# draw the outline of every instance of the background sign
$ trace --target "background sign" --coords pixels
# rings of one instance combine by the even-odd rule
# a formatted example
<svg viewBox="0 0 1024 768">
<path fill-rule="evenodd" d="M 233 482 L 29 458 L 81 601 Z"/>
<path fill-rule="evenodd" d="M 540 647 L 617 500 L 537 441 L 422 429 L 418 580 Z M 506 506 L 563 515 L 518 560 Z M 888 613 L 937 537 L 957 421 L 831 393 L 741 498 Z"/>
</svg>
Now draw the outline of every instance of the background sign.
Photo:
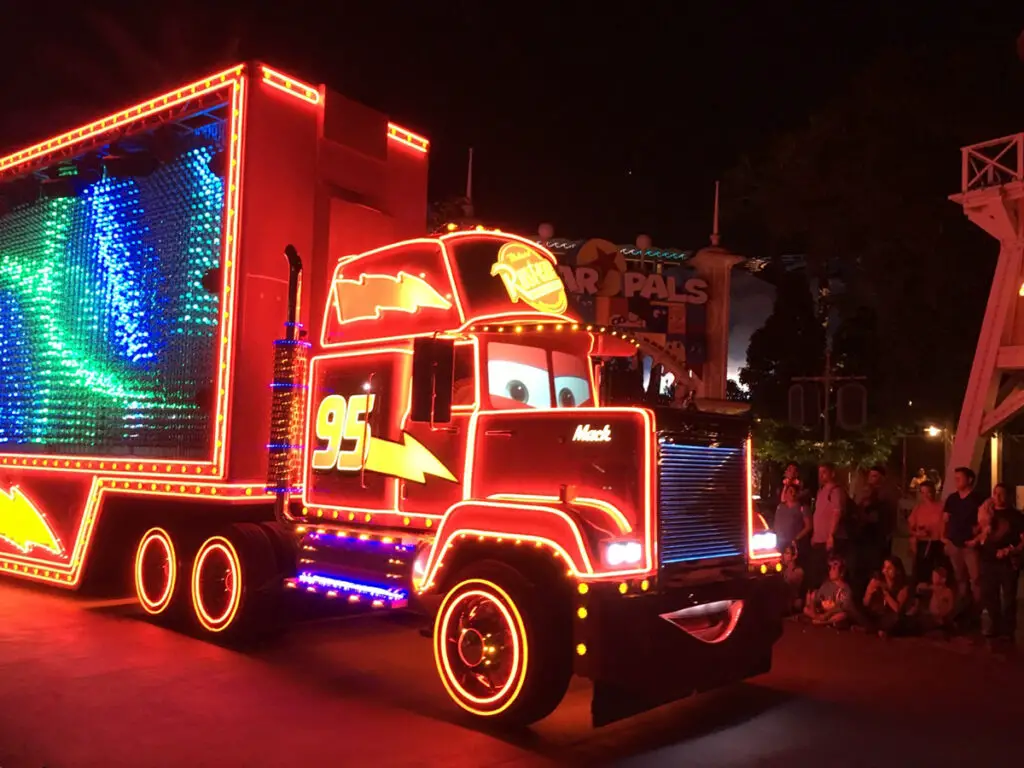
<svg viewBox="0 0 1024 768">
<path fill-rule="evenodd" d="M 698 374 L 706 355 L 706 311 L 709 298 L 707 282 L 690 269 L 680 266 L 663 267 L 659 273 L 654 270 L 627 269 L 626 259 L 615 245 L 606 240 L 589 240 L 575 250 L 559 255 L 558 270 L 565 284 L 571 306 L 585 322 L 627 328 L 634 333 L 641 334 L 663 347 L 676 359 Z"/>
</svg>

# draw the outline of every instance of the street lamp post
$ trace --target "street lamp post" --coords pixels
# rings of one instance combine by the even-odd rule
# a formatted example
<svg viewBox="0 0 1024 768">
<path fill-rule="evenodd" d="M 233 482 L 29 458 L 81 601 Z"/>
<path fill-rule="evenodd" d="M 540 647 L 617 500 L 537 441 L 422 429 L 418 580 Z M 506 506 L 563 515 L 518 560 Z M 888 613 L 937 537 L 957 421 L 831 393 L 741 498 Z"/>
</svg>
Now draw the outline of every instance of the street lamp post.
<svg viewBox="0 0 1024 768">
<path fill-rule="evenodd" d="M 943 442 L 943 466 L 947 468 L 947 473 L 950 457 L 950 452 L 953 436 L 951 430 L 933 425 L 929 425 L 924 431 L 926 436 L 932 438 L 941 438 Z M 945 485 L 946 478 L 943 478 L 943 485 Z"/>
</svg>

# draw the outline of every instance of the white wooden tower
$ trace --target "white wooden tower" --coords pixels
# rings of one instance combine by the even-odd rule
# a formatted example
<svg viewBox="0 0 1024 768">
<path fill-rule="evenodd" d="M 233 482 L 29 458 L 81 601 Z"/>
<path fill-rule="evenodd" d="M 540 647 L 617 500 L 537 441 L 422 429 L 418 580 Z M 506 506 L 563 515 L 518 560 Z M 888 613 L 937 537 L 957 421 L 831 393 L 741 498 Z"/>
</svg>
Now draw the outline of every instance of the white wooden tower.
<svg viewBox="0 0 1024 768">
<path fill-rule="evenodd" d="M 967 466 L 978 471 L 986 439 L 992 442 L 992 484 L 1000 481 L 1000 428 L 1024 409 L 1024 229 L 1024 133 L 962 148 L 962 192 L 949 198 L 962 206 L 968 218 L 999 242 L 1000 250 L 967 389 L 946 472 L 944 496 L 952 492 L 952 473 L 957 466 Z"/>
</svg>

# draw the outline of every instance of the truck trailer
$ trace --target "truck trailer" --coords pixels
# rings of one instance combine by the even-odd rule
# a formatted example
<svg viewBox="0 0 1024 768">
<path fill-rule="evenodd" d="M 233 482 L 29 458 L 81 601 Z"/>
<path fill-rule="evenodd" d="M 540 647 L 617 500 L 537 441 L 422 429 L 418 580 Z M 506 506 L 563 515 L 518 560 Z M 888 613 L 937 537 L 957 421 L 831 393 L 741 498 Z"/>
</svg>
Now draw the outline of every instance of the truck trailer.
<svg viewBox="0 0 1024 768">
<path fill-rule="evenodd" d="M 425 236 L 428 140 L 325 87 L 309 85 L 259 62 L 217 73 L 0 158 L 0 574 L 69 588 L 120 575 L 151 619 L 220 642 L 236 642 L 280 623 L 290 591 L 377 608 L 417 610 L 426 616 L 439 680 L 455 705 L 482 719 L 523 726 L 546 716 L 560 703 L 573 673 L 593 680 L 592 721 L 599 726 L 684 696 L 767 672 L 781 628 L 783 594 L 775 536 L 757 527 L 752 504 L 749 424 L 743 417 L 670 408 L 602 407 L 596 384 L 604 358 L 635 354 L 640 338 L 581 322 L 570 305 L 552 253 L 530 239 L 483 228 Z"/>
</svg>

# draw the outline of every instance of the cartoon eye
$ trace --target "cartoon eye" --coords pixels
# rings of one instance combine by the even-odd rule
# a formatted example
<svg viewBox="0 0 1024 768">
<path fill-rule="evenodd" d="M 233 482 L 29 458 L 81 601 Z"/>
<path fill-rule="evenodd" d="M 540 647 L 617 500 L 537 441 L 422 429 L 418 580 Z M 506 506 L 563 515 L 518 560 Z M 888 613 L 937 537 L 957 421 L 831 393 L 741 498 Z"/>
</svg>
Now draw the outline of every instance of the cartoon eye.
<svg viewBox="0 0 1024 768">
<path fill-rule="evenodd" d="M 554 381 L 556 390 L 558 407 L 568 408 L 584 405 L 589 401 L 591 396 L 589 380 L 578 376 L 556 376 Z"/>
<path fill-rule="evenodd" d="M 551 408 L 550 377 L 547 369 L 508 360 L 491 358 L 488 363 L 489 393 L 493 396 L 504 399 L 507 407 L 513 404 L 533 408 Z"/>
<path fill-rule="evenodd" d="M 529 391 L 525 384 L 518 380 L 513 380 L 508 382 L 507 387 L 508 396 L 515 401 L 525 404 L 529 402 Z"/>
</svg>

